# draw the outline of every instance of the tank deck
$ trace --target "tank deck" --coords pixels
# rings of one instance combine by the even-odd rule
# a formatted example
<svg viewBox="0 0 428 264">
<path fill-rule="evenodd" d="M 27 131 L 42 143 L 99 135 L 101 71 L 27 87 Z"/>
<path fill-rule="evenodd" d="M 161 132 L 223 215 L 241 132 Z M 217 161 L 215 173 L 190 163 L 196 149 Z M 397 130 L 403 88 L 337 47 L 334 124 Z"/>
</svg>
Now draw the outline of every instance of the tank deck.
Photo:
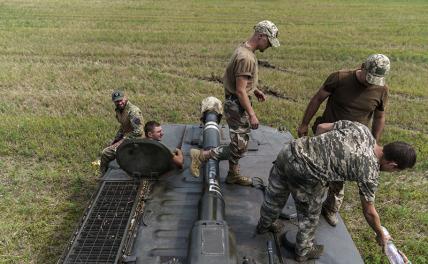
<svg viewBox="0 0 428 264">
<path fill-rule="evenodd" d="M 151 194 L 145 200 L 144 212 L 138 224 L 136 235 L 131 251 L 125 262 L 138 264 L 157 263 L 187 263 L 187 255 L 189 236 L 193 223 L 198 219 L 198 203 L 202 193 L 203 182 L 201 178 L 194 178 L 189 171 L 190 159 L 189 153 L 191 148 L 198 148 L 201 132 L 201 127 L 194 125 L 163 125 L 165 133 L 163 143 L 172 149 L 182 144 L 182 149 L 185 156 L 185 165 L 183 170 L 174 170 L 162 176 L 154 182 Z M 225 202 L 226 220 L 235 236 L 238 253 L 238 263 L 243 263 L 245 257 L 251 263 L 268 264 L 267 250 L 267 240 L 276 241 L 272 234 L 256 235 L 255 230 L 259 217 L 259 212 L 263 197 L 263 192 L 256 188 L 225 184 L 224 181 L 228 167 L 227 161 L 222 161 L 220 165 L 220 172 L 221 186 Z M 263 179 L 266 185 L 271 166 L 284 143 L 288 142 L 293 139 L 290 133 L 283 133 L 269 127 L 262 126 L 257 130 L 252 131 L 249 150 L 240 162 L 242 174 Z M 329 226 L 321 216 L 316 233 L 316 242 L 325 245 L 324 255 L 319 259 L 306 263 L 364 263 L 351 238 L 340 216 L 339 223 L 335 228 Z M 133 181 L 114 161 L 110 163 L 110 168 L 103 178 L 103 182 L 119 182 Z M 279 249 L 285 263 L 295 263 L 293 250 L 288 249 L 278 244 L 274 244 L 274 250 Z M 297 230 L 296 218 L 291 220 L 283 220 L 286 226 L 286 230 Z M 221 144 L 227 144 L 229 140 L 227 127 L 222 127 Z M 295 211 L 293 202 L 291 198 L 282 212 L 291 213 Z M 281 244 L 280 239 L 277 240 Z"/>
<path fill-rule="evenodd" d="M 189 166 L 190 160 L 189 153 L 191 148 L 196 148 L 201 130 L 199 126 L 171 125 L 163 126 L 165 132 L 164 143 L 171 148 L 179 146 L 183 138 L 182 148 L 185 155 L 185 169 L 181 171 L 173 171 L 161 177 L 154 185 L 150 200 L 146 204 L 145 211 L 132 252 L 136 258 L 137 263 L 186 263 L 188 238 L 193 222 L 197 220 L 199 199 L 202 193 L 202 178 L 195 178 L 190 173 Z M 226 184 L 224 182 L 228 167 L 227 161 L 222 161 L 220 165 L 220 177 L 223 182 L 221 186 L 226 205 L 226 220 L 235 235 L 240 264 L 245 257 L 258 263 L 268 263 L 266 241 L 273 240 L 272 234 L 262 235 L 256 235 L 255 230 L 259 217 L 260 206 L 263 200 L 263 192 L 259 189 Z M 262 126 L 257 130 L 252 131 L 249 151 L 241 161 L 241 172 L 245 175 L 262 178 L 266 184 L 271 166 L 284 143 L 288 142 L 293 139 L 290 133 L 282 133 L 270 127 Z M 325 253 L 320 259 L 308 263 L 364 263 L 358 252 L 341 218 L 337 227 L 330 227 L 321 216 L 316 235 L 317 242 L 325 245 Z M 280 249 L 285 263 L 294 263 L 292 251 L 281 246 Z M 227 126 L 222 128 L 221 143 L 228 143 L 229 139 Z M 296 220 L 284 221 L 287 230 L 297 230 Z M 290 198 L 283 212 L 294 212 L 294 203 Z"/>
</svg>

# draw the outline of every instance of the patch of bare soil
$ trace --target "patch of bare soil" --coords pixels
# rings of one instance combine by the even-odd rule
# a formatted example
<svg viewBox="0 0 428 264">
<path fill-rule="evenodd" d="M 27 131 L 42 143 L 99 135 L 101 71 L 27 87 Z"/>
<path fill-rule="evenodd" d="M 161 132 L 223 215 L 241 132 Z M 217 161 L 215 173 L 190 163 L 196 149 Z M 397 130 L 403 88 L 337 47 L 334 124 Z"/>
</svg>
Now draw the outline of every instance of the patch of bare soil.
<svg viewBox="0 0 428 264">
<path fill-rule="evenodd" d="M 284 67 L 276 66 L 270 63 L 269 61 L 265 60 L 258 60 L 258 65 L 262 67 L 273 69 L 284 72 L 291 72 L 290 70 Z"/>
</svg>

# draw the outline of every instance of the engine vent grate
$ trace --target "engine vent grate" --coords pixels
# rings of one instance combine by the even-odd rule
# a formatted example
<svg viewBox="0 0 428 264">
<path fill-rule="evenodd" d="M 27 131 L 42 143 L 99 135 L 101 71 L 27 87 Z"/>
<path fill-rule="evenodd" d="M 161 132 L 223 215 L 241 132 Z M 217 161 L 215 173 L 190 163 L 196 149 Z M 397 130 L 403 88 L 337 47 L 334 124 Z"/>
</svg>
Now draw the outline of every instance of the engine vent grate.
<svg viewBox="0 0 428 264">
<path fill-rule="evenodd" d="M 71 247 L 64 263 L 114 263 L 118 260 L 120 252 L 119 252 L 129 219 L 132 211 L 139 185 L 137 182 L 105 182 L 102 186 L 93 206 L 90 210 Z"/>
</svg>

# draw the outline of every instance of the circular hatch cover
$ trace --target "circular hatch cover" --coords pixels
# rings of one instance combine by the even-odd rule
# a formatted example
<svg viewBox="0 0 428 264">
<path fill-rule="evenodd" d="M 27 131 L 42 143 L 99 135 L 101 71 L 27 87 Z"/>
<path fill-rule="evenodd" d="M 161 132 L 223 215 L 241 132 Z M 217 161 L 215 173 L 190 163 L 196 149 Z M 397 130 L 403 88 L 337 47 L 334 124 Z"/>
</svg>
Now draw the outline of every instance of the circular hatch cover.
<svg viewBox="0 0 428 264">
<path fill-rule="evenodd" d="M 116 157 L 119 166 L 131 176 L 136 177 L 157 178 L 172 168 L 172 153 L 165 145 L 157 141 L 148 139 L 127 139 L 117 148 Z"/>
</svg>

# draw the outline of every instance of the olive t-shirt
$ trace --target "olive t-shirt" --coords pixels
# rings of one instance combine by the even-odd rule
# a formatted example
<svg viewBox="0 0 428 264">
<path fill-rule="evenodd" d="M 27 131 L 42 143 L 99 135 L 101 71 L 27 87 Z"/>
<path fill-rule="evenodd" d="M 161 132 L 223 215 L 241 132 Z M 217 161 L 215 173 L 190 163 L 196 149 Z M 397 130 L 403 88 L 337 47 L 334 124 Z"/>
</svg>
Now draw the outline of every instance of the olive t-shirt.
<svg viewBox="0 0 428 264">
<path fill-rule="evenodd" d="M 246 90 L 248 94 L 252 93 L 257 87 L 258 81 L 258 64 L 257 59 L 253 51 L 246 47 L 244 43 L 241 43 L 234 52 L 226 69 L 223 79 L 224 83 L 225 95 L 236 95 L 236 77 L 243 76 L 247 76 L 248 80 Z"/>
<path fill-rule="evenodd" d="M 366 86 L 358 81 L 356 75 L 356 70 L 343 70 L 331 74 L 323 84 L 323 88 L 330 93 L 325 110 L 322 116 L 317 118 L 314 124 L 313 129 L 320 123 L 328 123 L 340 120 L 345 120 L 356 121 L 365 125 L 368 126 L 369 122 L 373 115 L 374 111 L 385 111 L 388 95 L 388 87 L 374 85 Z"/>
</svg>

